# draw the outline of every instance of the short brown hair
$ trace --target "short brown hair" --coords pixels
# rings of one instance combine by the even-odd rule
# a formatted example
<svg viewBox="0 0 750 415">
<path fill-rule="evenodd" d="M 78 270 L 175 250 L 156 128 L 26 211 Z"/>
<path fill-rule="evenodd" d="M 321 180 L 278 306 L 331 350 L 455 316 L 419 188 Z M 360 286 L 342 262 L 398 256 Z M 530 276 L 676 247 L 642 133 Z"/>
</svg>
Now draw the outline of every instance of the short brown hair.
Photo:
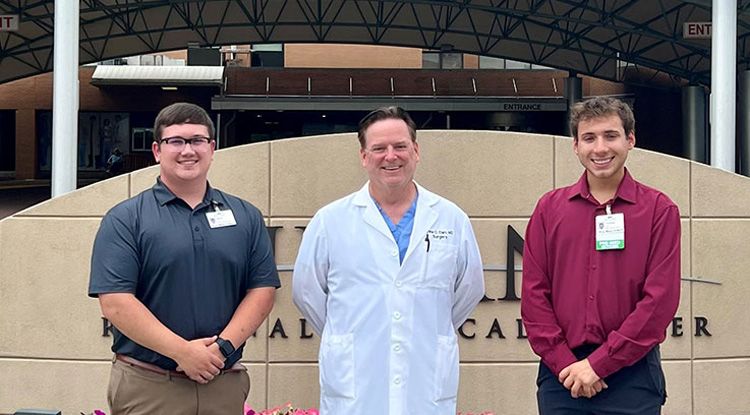
<svg viewBox="0 0 750 415">
<path fill-rule="evenodd" d="M 579 122 L 612 115 L 616 115 L 620 117 L 624 130 L 626 136 L 635 131 L 635 121 L 633 113 L 629 106 L 619 99 L 610 97 L 594 97 L 577 103 L 571 107 L 569 128 L 575 141 L 578 137 L 578 126 Z"/>
<path fill-rule="evenodd" d="M 399 119 L 405 122 L 408 128 L 412 142 L 416 142 L 416 124 L 405 110 L 396 106 L 389 106 L 376 109 L 368 114 L 359 122 L 358 137 L 359 142 L 362 149 L 365 149 L 366 141 L 365 133 L 368 128 L 376 122 L 388 119 Z"/>
<path fill-rule="evenodd" d="M 158 143 L 161 141 L 163 128 L 173 125 L 180 124 L 197 124 L 206 126 L 208 130 L 210 139 L 214 140 L 215 129 L 213 121 L 204 109 L 194 104 L 181 102 L 170 105 L 162 109 L 156 117 L 154 125 L 154 141 Z"/>
</svg>

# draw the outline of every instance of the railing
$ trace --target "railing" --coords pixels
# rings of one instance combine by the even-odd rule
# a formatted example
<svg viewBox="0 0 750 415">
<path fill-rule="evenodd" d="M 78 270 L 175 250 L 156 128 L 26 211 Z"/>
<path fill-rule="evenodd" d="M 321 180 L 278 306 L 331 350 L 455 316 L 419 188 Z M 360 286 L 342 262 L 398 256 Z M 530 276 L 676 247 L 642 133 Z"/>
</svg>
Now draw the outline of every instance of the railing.
<svg viewBox="0 0 750 415">
<path fill-rule="evenodd" d="M 463 70 L 457 71 L 435 70 L 402 70 L 382 69 L 378 70 L 292 69 L 227 68 L 226 75 L 226 94 L 274 97 L 302 96 L 313 97 L 331 96 L 338 97 L 373 96 L 388 96 L 392 97 L 411 96 L 440 98 L 461 96 L 468 97 L 490 97 L 495 96 L 561 98 L 564 93 L 556 86 L 568 76 L 564 71 L 525 71 L 521 74 L 515 71 L 495 70 Z"/>
</svg>

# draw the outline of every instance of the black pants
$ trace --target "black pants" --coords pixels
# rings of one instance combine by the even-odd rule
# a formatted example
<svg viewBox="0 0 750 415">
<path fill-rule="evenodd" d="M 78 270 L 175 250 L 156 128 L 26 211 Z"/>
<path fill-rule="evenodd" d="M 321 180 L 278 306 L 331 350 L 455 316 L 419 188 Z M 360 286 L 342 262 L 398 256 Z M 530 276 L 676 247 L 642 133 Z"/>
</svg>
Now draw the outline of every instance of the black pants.
<svg viewBox="0 0 750 415">
<path fill-rule="evenodd" d="M 581 397 L 574 399 L 571 394 L 545 364 L 540 363 L 537 381 L 538 390 L 537 395 L 538 407 L 540 415 L 623 415 L 627 414 L 650 415 L 657 415 L 661 413 L 661 406 L 666 402 L 665 378 L 662 370 L 658 344 L 643 358 L 631 366 L 625 367 L 604 379 L 609 388 L 598 393 L 592 398 Z M 598 346 L 587 345 L 572 350 L 579 360 L 591 354 Z"/>
</svg>

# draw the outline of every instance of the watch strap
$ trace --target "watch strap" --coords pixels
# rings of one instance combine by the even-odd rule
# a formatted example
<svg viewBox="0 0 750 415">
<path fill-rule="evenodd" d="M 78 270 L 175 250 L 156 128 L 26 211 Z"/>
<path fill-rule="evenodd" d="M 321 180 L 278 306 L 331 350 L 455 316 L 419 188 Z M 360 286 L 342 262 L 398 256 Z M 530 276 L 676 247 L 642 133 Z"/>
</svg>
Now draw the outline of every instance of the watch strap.
<svg viewBox="0 0 750 415">
<path fill-rule="evenodd" d="M 235 348 L 230 341 L 224 339 L 220 337 L 215 340 L 219 347 L 220 351 L 225 358 L 227 358 L 232 355 L 235 351 Z"/>
</svg>

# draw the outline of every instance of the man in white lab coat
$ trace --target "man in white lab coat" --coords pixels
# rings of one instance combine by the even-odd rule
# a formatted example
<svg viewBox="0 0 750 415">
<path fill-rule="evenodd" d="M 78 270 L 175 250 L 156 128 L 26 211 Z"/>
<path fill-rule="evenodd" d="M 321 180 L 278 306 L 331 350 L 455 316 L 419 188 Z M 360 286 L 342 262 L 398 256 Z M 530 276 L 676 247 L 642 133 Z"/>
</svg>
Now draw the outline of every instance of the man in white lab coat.
<svg viewBox="0 0 750 415">
<path fill-rule="evenodd" d="M 483 296 L 484 284 L 480 254 L 468 216 L 453 203 L 419 186 L 413 179 L 419 155 L 415 124 L 405 111 L 394 106 L 371 111 L 360 123 L 359 134 L 361 162 L 370 179 L 361 190 L 326 206 L 316 213 L 305 231 L 293 273 L 293 301 L 321 339 L 319 358 L 322 415 L 348 414 L 455 414 L 459 374 L 459 357 L 456 332 Z"/>
</svg>

